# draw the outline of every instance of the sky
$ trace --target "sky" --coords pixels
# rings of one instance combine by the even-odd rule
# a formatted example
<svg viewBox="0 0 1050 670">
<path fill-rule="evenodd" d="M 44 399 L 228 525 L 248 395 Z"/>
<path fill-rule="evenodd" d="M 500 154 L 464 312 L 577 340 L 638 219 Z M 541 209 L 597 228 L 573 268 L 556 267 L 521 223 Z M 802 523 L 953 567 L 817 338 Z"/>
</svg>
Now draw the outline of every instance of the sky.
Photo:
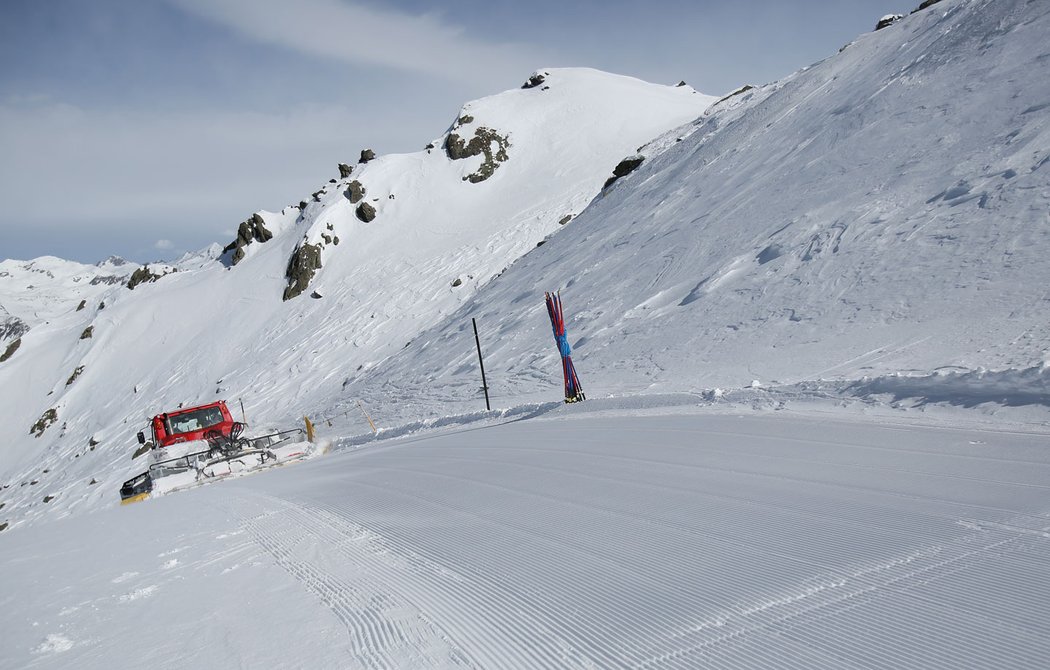
<svg viewBox="0 0 1050 670">
<path fill-rule="evenodd" d="M 29 259 L 47 254 L 92 263 L 116 254 L 140 262 L 175 259 L 185 252 L 232 240 L 238 223 L 260 209 L 275 211 L 301 200 L 337 174 L 338 162 L 354 163 L 364 147 L 381 154 L 417 151 L 442 134 L 465 102 L 520 86 L 536 68 L 587 66 L 669 85 L 684 80 L 703 93 L 719 96 L 742 85 L 772 82 L 834 53 L 886 14 L 914 8 L 897 0 L 742 0 L 558 1 L 466 0 L 458 2 L 323 0 L 50 0 L 3 0 L 0 17 L 0 258 Z"/>
</svg>

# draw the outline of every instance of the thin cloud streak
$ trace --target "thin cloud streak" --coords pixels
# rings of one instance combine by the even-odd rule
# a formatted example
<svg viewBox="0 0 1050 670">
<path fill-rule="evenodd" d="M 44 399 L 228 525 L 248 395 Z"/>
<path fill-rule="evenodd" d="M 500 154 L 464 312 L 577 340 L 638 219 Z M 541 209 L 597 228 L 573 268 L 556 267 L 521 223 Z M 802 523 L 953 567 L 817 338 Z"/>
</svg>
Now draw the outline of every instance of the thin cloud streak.
<svg viewBox="0 0 1050 670">
<path fill-rule="evenodd" d="M 190 13 L 228 27 L 250 39 L 357 66 L 382 66 L 464 82 L 491 81 L 505 82 L 510 72 L 523 79 L 533 70 L 555 60 L 556 55 L 532 46 L 504 44 L 476 39 L 460 27 L 444 23 L 435 15 L 412 15 L 396 11 L 372 9 L 337 0 L 300 0 L 292 4 L 281 0 L 168 0 L 174 5 Z"/>
</svg>

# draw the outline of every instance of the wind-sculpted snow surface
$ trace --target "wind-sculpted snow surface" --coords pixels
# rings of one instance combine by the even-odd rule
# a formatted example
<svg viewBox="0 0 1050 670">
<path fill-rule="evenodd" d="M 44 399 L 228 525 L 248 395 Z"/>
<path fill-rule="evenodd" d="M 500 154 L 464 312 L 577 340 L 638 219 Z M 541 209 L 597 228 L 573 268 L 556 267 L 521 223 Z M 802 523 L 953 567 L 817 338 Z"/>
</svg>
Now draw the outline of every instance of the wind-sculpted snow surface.
<svg viewBox="0 0 1050 670">
<path fill-rule="evenodd" d="M 712 106 L 703 117 L 642 149 L 647 159 L 540 249 L 527 255 L 439 326 L 417 337 L 412 347 L 352 382 L 347 391 L 377 404 L 394 397 L 404 417 L 424 413 L 436 386 L 443 402 L 458 396 L 477 403 L 477 376 L 464 324 L 478 318 L 493 398 L 556 397 L 559 363 L 544 341 L 543 292 L 561 288 L 576 367 L 590 397 L 611 393 L 694 390 L 827 379 L 928 375 L 936 371 L 1026 370 L 1050 361 L 1050 46 L 1050 5 L 1040 2 L 947 0 L 850 43 L 844 50 L 777 83 L 744 91 Z"/>
<path fill-rule="evenodd" d="M 663 416 L 570 418 L 566 413 L 372 445 L 312 462 L 88 517 L 32 527 L 0 541 L 7 607 L 0 608 L 1 667 L 114 667 L 577 668 L 1035 668 L 1050 656 L 1050 457 L 1045 435 L 959 427 L 943 428 L 785 412 L 739 414 L 669 408 Z"/>
</svg>

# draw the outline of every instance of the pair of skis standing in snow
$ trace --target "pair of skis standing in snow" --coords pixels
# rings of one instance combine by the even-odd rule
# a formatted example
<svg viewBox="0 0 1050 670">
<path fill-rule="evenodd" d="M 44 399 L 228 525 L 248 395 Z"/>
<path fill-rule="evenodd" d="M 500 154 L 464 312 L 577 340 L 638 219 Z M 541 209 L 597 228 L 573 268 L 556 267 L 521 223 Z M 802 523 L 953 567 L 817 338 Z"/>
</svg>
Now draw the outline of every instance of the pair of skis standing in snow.
<svg viewBox="0 0 1050 670">
<path fill-rule="evenodd" d="M 571 403 L 585 400 L 585 396 L 574 367 L 571 357 L 571 347 L 568 343 L 561 301 L 560 292 L 556 293 L 545 293 L 545 299 L 548 312 L 551 321 L 554 337 L 562 359 L 565 394 L 565 403 Z"/>
</svg>

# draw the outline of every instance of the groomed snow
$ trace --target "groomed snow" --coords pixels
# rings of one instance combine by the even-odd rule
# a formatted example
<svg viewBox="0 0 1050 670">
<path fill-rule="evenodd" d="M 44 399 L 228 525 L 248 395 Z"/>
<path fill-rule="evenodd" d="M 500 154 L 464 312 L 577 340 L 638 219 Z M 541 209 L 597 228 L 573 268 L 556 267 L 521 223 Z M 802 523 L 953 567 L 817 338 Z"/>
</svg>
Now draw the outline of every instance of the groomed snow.
<svg viewBox="0 0 1050 670">
<path fill-rule="evenodd" d="M 1046 310 L 1050 235 L 1050 5 L 1020 0 L 946 0 L 847 45 L 842 52 L 774 84 L 740 91 L 709 108 L 699 93 L 586 70 L 546 70 L 549 88 L 517 89 L 469 104 L 459 114 L 509 133 L 512 157 L 479 185 L 462 181 L 481 160 L 449 161 L 439 148 L 354 166 L 380 214 L 368 225 L 356 219 L 338 181 L 305 206 L 261 215 L 276 237 L 247 247 L 245 261 L 227 270 L 214 247 L 177 263 L 178 272 L 135 289 L 105 288 L 106 307 L 81 310 L 66 279 L 95 272 L 52 259 L 13 264 L 0 300 L 26 297 L 29 272 L 54 274 L 20 350 L 0 367 L 0 524 L 2 667 L 695 668 L 1036 668 L 1050 658 L 1050 313 Z M 331 454 L 117 508 L 119 482 L 145 468 L 133 438 L 147 417 L 174 405 L 242 396 L 253 430 L 294 427 L 309 414 Z M 586 403 L 561 405 L 560 368 L 541 294 L 560 287 Z M 281 303 L 289 255 L 298 242 L 342 238 L 326 246 L 310 294 Z M 484 412 L 471 325 L 477 317 L 494 411 Z M 640 169 L 601 190 L 616 161 L 641 152 Z M 37 439 L 27 429 L 50 406 L 59 418 Z"/>
<path fill-rule="evenodd" d="M 829 405 L 821 411 L 756 413 L 745 408 L 695 409 L 668 407 L 613 416 L 567 408 L 532 419 L 383 442 L 310 462 L 98 514 L 24 529 L 16 542 L 0 542 L 6 583 L 20 585 L 2 595 L 0 666 L 29 668 L 189 667 L 500 668 L 1035 668 L 1050 655 L 1050 455 L 1044 434 L 916 425 L 885 418 L 844 417 Z"/>
</svg>

